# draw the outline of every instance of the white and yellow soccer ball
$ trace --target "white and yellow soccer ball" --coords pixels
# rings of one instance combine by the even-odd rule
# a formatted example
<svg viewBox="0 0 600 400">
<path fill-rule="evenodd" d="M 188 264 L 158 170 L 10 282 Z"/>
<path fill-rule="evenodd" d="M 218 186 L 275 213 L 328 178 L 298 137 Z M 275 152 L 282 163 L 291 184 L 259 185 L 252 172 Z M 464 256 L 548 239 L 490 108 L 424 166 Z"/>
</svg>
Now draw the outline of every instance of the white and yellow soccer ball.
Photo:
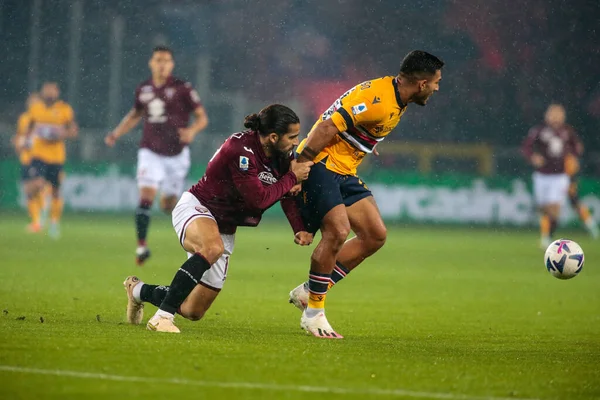
<svg viewBox="0 0 600 400">
<path fill-rule="evenodd" d="M 578 275 L 581 271 L 584 265 L 584 253 L 581 247 L 574 241 L 567 239 L 558 239 L 550 244 L 547 249 L 544 256 L 544 263 L 548 271 L 555 277 L 559 279 L 570 279 Z"/>
</svg>

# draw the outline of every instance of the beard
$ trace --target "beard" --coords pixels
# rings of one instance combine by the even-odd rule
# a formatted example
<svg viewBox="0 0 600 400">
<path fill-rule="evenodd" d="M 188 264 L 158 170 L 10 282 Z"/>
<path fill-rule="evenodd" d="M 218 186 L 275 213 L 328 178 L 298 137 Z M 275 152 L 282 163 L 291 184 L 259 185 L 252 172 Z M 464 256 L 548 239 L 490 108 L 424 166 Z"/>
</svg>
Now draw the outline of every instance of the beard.
<svg viewBox="0 0 600 400">
<path fill-rule="evenodd" d="M 432 93 L 426 93 L 428 94 L 421 93 L 418 95 L 416 95 L 413 101 L 416 104 L 421 106 L 425 106 L 426 105 L 428 100 Z"/>
</svg>

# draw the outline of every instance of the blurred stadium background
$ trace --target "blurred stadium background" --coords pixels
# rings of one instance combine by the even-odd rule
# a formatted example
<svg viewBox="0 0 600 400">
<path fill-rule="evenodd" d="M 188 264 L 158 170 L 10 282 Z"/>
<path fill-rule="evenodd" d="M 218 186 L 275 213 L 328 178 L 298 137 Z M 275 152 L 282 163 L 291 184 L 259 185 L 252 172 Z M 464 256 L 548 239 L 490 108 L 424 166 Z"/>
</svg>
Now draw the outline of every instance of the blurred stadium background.
<svg viewBox="0 0 600 400">
<path fill-rule="evenodd" d="M 570 207 L 565 207 L 559 234 L 574 238 L 586 251 L 586 264 L 581 276 L 566 282 L 551 278 L 542 263 L 530 182 L 531 173 L 518 148 L 531 126 L 540 122 L 550 102 L 564 103 L 568 118 L 585 144 L 580 191 L 582 199 L 600 219 L 600 5 L 599 1 L 508 0 L 280 0 L 258 1 L 226 0 L 0 0 L 0 39 L 4 50 L 0 70 L 0 343 L 0 399 L 107 399 L 189 398 L 298 399 L 319 396 L 329 399 L 571 400 L 600 398 L 600 273 L 597 267 L 600 248 L 584 231 Z M 192 82 L 202 97 L 211 123 L 193 142 L 190 184 L 200 177 L 209 158 L 228 135 L 241 129 L 244 116 L 276 101 L 297 110 L 306 133 L 319 113 L 347 89 L 370 78 L 397 74 L 402 57 L 412 49 L 424 49 L 445 59 L 441 89 L 424 108 L 411 105 L 397 128 L 358 171 L 374 193 L 389 228 L 388 244 L 327 296 L 328 317 L 345 336 L 344 341 L 326 341 L 304 336 L 298 328 L 299 313 L 287 303 L 287 292 L 306 278 L 311 248 L 295 246 L 278 206 L 268 213 L 272 217 L 256 229 L 239 229 L 226 288 L 201 322 L 177 319 L 182 335 L 161 336 L 124 323 L 125 297 L 121 283 L 131 273 L 150 283 L 168 283 L 185 256 L 175 238 L 169 217 L 155 210 L 149 235 L 154 256 L 142 269 L 134 265 L 135 231 L 132 214 L 138 200 L 134 169 L 141 128 L 123 137 L 112 150 L 102 140 L 132 106 L 135 86 L 149 76 L 148 59 L 155 44 L 173 48 L 176 63 L 174 75 Z M 26 232 L 27 215 L 20 192 L 19 165 L 10 141 L 27 96 L 47 80 L 58 82 L 81 127 L 79 139 L 69 142 L 63 191 L 67 207 L 60 241 Z M 147 304 L 146 317 L 155 310 Z"/>
<path fill-rule="evenodd" d="M 299 112 L 306 133 L 319 113 L 348 88 L 372 77 L 396 74 L 403 54 L 417 47 L 431 52 L 446 60 L 441 91 L 426 108 L 412 107 L 396 130 L 381 147 L 381 157 L 371 157 L 360 172 L 377 194 L 386 219 L 446 222 L 535 224 L 529 186 L 530 171 L 517 148 L 530 127 L 542 120 L 544 110 L 551 101 L 566 105 L 568 122 L 574 126 L 585 143 L 581 195 L 596 216 L 600 214 L 600 134 L 600 42 L 597 34 L 598 4 L 582 1 L 567 4 L 556 0 L 526 0 L 517 7 L 507 7 L 505 1 L 379 1 L 366 3 L 358 0 L 324 1 L 155 0 L 116 2 L 85 0 L 6 0 L 0 3 L 0 30 L 6 54 L 0 70 L 5 79 L 0 92 L 0 208 L 14 208 L 19 201 L 18 164 L 9 140 L 28 93 L 39 89 L 43 80 L 59 81 L 64 98 L 74 107 L 81 130 L 79 140 L 68 143 L 67 178 L 64 187 L 66 209 L 119 210 L 135 208 L 137 195 L 133 176 L 139 131 L 126 136 L 114 150 L 103 145 L 103 137 L 132 106 L 134 86 L 150 74 L 146 66 L 153 45 L 170 45 L 175 52 L 175 75 L 191 81 L 199 91 L 211 121 L 209 126 L 191 145 L 193 160 L 190 183 L 199 177 L 207 160 L 227 135 L 240 129 L 244 116 L 271 102 L 283 102 Z M 563 223 L 577 217 L 566 207 Z"/>
</svg>

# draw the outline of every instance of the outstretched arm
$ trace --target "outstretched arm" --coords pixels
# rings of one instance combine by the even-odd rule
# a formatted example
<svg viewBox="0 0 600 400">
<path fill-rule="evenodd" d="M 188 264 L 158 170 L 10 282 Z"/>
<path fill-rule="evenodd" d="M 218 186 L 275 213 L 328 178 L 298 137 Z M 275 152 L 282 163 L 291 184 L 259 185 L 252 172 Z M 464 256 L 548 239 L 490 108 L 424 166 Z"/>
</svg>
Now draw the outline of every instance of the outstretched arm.
<svg viewBox="0 0 600 400">
<path fill-rule="evenodd" d="M 105 137 L 105 143 L 112 148 L 118 139 L 118 138 L 126 134 L 138 124 L 142 117 L 143 111 L 134 107 L 128 112 L 116 128 Z"/>
</svg>

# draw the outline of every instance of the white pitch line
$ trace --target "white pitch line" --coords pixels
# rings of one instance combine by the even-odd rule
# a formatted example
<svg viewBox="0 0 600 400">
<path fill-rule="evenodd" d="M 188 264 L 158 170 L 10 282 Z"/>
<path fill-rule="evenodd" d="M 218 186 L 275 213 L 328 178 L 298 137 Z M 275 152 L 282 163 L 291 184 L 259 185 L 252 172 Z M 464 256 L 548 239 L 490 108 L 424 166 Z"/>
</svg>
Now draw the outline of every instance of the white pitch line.
<svg viewBox="0 0 600 400">
<path fill-rule="evenodd" d="M 461 400 L 540 400 L 531 398 L 475 396 L 459 394 L 432 392 L 424 392 L 399 389 L 359 389 L 317 386 L 295 385 L 285 385 L 245 382 L 226 382 L 193 380 L 173 378 L 155 378 L 115 375 L 99 373 L 62 370 L 39 369 L 6 365 L 0 365 L 0 371 L 29 374 L 44 375 L 89 379 L 129 382 L 139 382 L 155 384 L 168 384 L 194 386 L 239 389 L 296 392 L 323 393 L 361 395 L 371 395 L 415 398 Z"/>
</svg>

